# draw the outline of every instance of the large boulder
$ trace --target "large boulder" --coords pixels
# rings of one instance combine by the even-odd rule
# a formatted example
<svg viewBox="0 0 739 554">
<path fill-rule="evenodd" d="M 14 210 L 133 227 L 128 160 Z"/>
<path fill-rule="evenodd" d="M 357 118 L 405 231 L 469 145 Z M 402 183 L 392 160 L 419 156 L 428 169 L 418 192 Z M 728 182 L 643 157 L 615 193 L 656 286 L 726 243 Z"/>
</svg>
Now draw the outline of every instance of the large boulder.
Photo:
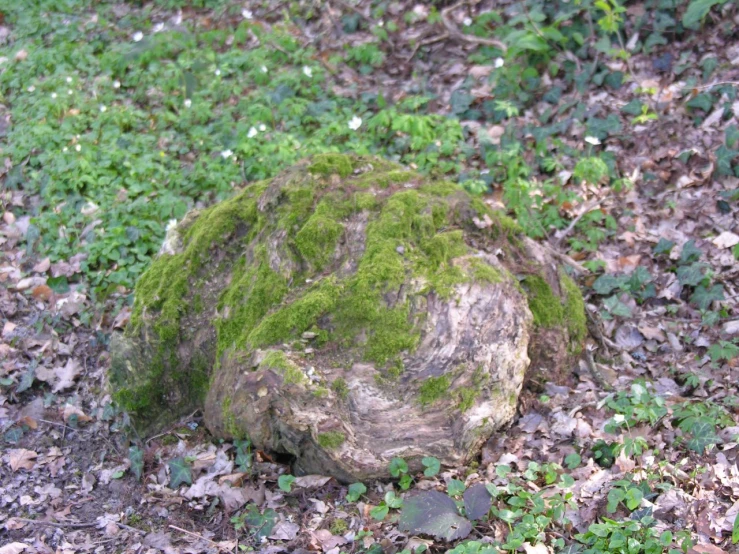
<svg viewBox="0 0 739 554">
<path fill-rule="evenodd" d="M 582 347 L 586 332 L 583 299 L 554 253 L 523 236 L 517 224 L 451 183 L 429 179 L 379 158 L 328 154 L 303 161 L 273 179 L 250 184 L 233 198 L 187 217 L 169 233 L 161 254 L 137 283 L 130 327 L 113 341 L 110 380 L 116 401 L 131 413 L 140 430 L 151 433 L 176 418 L 202 408 L 207 427 L 215 436 L 250 439 L 260 449 L 295 456 L 296 471 L 331 474 L 344 481 L 386 476 L 389 459 L 400 455 L 417 468 L 423 456 L 435 456 L 446 464 L 463 463 L 478 454 L 482 444 L 513 416 L 531 357 L 546 377 L 556 380 Z"/>
</svg>

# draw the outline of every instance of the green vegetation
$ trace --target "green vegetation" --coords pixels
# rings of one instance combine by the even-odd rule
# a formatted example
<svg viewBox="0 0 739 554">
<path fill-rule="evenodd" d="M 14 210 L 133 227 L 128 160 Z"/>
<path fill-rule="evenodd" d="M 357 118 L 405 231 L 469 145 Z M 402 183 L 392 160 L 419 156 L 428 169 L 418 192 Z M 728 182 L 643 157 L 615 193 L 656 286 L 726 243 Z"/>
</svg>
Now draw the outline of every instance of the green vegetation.
<svg viewBox="0 0 739 554">
<path fill-rule="evenodd" d="M 434 403 L 449 393 L 450 383 L 449 377 L 446 374 L 438 377 L 430 377 L 423 381 L 423 382 L 419 388 L 419 402 L 424 406 L 426 406 Z"/>
<path fill-rule="evenodd" d="M 329 432 L 319 433 L 317 437 L 317 440 L 320 446 L 327 449 L 335 449 L 341 446 L 345 442 L 346 438 L 345 434 L 337 431 L 327 431 Z"/>
</svg>

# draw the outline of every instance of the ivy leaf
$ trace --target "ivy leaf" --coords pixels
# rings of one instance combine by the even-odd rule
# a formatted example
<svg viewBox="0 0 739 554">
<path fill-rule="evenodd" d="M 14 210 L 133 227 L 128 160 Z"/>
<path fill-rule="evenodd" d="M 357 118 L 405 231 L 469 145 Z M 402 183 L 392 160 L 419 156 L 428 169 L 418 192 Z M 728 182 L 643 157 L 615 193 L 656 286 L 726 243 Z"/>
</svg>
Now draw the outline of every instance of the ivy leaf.
<svg viewBox="0 0 739 554">
<path fill-rule="evenodd" d="M 625 304 L 619 300 L 618 296 L 614 295 L 604 300 L 603 305 L 613 316 L 631 317 L 631 311 L 629 307 Z"/>
<path fill-rule="evenodd" d="M 595 292 L 601 295 L 608 295 L 614 290 L 622 286 L 624 279 L 610 274 L 604 274 L 597 278 L 593 284 L 593 288 Z"/>
<path fill-rule="evenodd" d="M 739 155 L 739 151 L 728 148 L 724 145 L 721 145 L 716 151 L 716 166 L 717 174 L 721 176 L 733 175 L 732 164 L 733 160 Z"/>
<path fill-rule="evenodd" d="M 472 520 L 479 520 L 487 514 L 492 506 L 492 498 L 485 485 L 481 484 L 477 484 L 465 491 L 463 496 L 464 502 L 465 512 L 468 518 Z"/>
<path fill-rule="evenodd" d="M 405 532 L 426 534 L 447 541 L 452 541 L 464 538 L 471 532 L 472 526 L 470 522 L 458 514 L 457 507 L 454 501 L 446 495 L 438 491 L 424 491 L 416 495 L 406 499 L 398 521 L 399 530 Z"/>
<path fill-rule="evenodd" d="M 350 502 L 356 502 L 361 496 L 367 492 L 366 486 L 363 483 L 360 482 L 352 484 L 348 487 L 348 492 L 346 496 L 346 500 Z"/>
<path fill-rule="evenodd" d="M 662 237 L 652 251 L 657 255 L 664 254 L 668 255 L 671 251 L 675 244 L 675 243 Z"/>
<path fill-rule="evenodd" d="M 565 457 L 565 466 L 569 469 L 575 469 L 580 465 L 582 460 L 580 454 L 573 452 Z"/>
<path fill-rule="evenodd" d="M 130 467 L 132 472 L 135 476 L 137 480 L 140 480 L 143 470 L 144 463 L 143 460 L 143 451 L 139 448 L 133 446 L 129 448 L 128 457 L 130 461 Z"/>
<path fill-rule="evenodd" d="M 695 288 L 695 290 L 690 299 L 690 301 L 696 304 L 700 310 L 707 310 L 713 302 L 716 301 L 724 300 L 723 287 L 722 285 L 714 285 L 709 289 L 701 285 Z"/>
<path fill-rule="evenodd" d="M 168 465 L 170 470 L 170 489 L 176 489 L 181 484 L 192 484 L 192 477 L 190 468 L 186 461 L 181 456 L 170 461 Z"/>
<path fill-rule="evenodd" d="M 389 467 L 390 474 L 394 477 L 399 477 L 401 473 L 408 473 L 408 467 L 406 461 L 399 457 L 395 457 L 391 459 Z"/>
<path fill-rule="evenodd" d="M 633 511 L 639 506 L 643 498 L 643 494 L 641 490 L 635 487 L 628 490 L 625 496 L 625 502 L 628 508 Z"/>
<path fill-rule="evenodd" d="M 715 100 L 711 94 L 706 93 L 702 93 L 697 95 L 686 103 L 686 107 L 700 109 L 706 112 L 710 111 L 713 105 Z"/>
<path fill-rule="evenodd" d="M 250 504 L 245 520 L 250 528 L 250 530 L 257 540 L 261 541 L 261 539 L 270 535 L 279 518 L 277 513 L 272 509 L 265 510 L 264 514 L 260 514 L 257 508 Z"/>
<path fill-rule="evenodd" d="M 292 491 L 291 490 L 292 485 L 296 478 L 293 475 L 285 474 L 279 476 L 278 481 L 278 487 L 283 491 L 288 493 Z"/>
<path fill-rule="evenodd" d="M 680 266 L 677 270 L 677 278 L 681 286 L 697 286 L 704 278 L 703 268 L 704 270 L 704 264 L 696 262 L 688 266 Z"/>
<path fill-rule="evenodd" d="M 721 442 L 720 438 L 715 434 L 715 426 L 705 421 L 697 421 L 693 426 L 691 430 L 692 437 L 687 444 L 688 449 L 696 452 L 699 454 L 703 454 L 706 448 L 713 444 L 717 444 Z"/>
<path fill-rule="evenodd" d="M 680 265 L 691 263 L 700 259 L 702 252 L 700 249 L 695 246 L 694 240 L 690 240 L 685 243 L 682 249 L 679 261 Z"/>
<path fill-rule="evenodd" d="M 402 498 L 396 496 L 395 491 L 387 491 L 384 497 L 385 502 L 387 506 L 394 509 L 398 509 L 402 507 L 403 503 Z"/>
<path fill-rule="evenodd" d="M 424 475 L 427 477 L 433 477 L 439 473 L 440 469 L 440 462 L 437 458 L 433 457 L 425 457 L 422 459 L 422 463 L 426 469 L 424 471 Z"/>
</svg>

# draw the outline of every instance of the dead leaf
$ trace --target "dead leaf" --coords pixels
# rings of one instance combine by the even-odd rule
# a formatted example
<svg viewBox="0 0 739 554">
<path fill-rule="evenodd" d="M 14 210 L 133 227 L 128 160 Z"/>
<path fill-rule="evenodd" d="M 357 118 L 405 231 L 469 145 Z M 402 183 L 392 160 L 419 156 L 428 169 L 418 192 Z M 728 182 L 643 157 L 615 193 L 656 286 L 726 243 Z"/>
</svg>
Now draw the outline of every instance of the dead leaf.
<svg viewBox="0 0 739 554">
<path fill-rule="evenodd" d="M 63 409 L 62 415 L 65 423 L 74 415 L 76 415 L 78 422 L 88 422 L 93 419 L 89 416 L 88 416 L 79 408 L 71 404 L 66 404 Z"/>
<path fill-rule="evenodd" d="M 331 477 L 324 476 L 320 475 L 307 475 L 305 476 L 297 477 L 293 483 L 293 486 L 300 488 L 315 488 L 322 487 L 331 480 Z"/>
<path fill-rule="evenodd" d="M 0 554 L 19 554 L 25 551 L 25 549 L 32 547 L 24 543 L 18 542 L 14 542 L 6 545 L 0 548 Z"/>
<path fill-rule="evenodd" d="M 36 452 L 24 449 L 11 449 L 9 452 L 9 463 L 13 472 L 23 469 L 32 470 L 35 464 L 35 460 L 38 456 Z"/>
<path fill-rule="evenodd" d="M 13 333 L 17 326 L 13 323 L 9 321 L 6 321 L 3 327 L 2 333 L 2 337 L 6 339 Z"/>
<path fill-rule="evenodd" d="M 46 257 L 46 258 L 36 264 L 33 268 L 33 272 L 38 273 L 46 273 L 49 269 L 51 265 L 50 258 Z"/>
<path fill-rule="evenodd" d="M 648 340 L 656 340 L 663 343 L 666 339 L 664 332 L 660 329 L 656 327 L 642 326 L 638 326 L 637 328 L 642 335 Z"/>
<path fill-rule="evenodd" d="M 528 543 L 524 543 L 523 546 L 526 554 L 549 554 L 549 550 L 543 543 L 539 543 L 535 545 L 532 545 Z"/>
<path fill-rule="evenodd" d="M 32 293 L 33 298 L 44 301 L 48 301 L 53 295 L 53 292 L 51 288 L 44 284 L 43 285 L 39 285 L 33 288 Z"/>
<path fill-rule="evenodd" d="M 688 550 L 688 554 L 728 554 L 726 551 L 714 545 L 710 544 L 704 544 L 700 545 L 696 545 Z"/>
<path fill-rule="evenodd" d="M 300 530 L 300 526 L 294 523 L 287 521 L 280 521 L 274 528 L 268 538 L 275 540 L 281 540 L 290 541 L 295 538 Z"/>
<path fill-rule="evenodd" d="M 716 247 L 723 249 L 730 248 L 738 244 L 739 244 L 739 235 L 727 231 L 723 232 L 711 241 Z"/>
</svg>

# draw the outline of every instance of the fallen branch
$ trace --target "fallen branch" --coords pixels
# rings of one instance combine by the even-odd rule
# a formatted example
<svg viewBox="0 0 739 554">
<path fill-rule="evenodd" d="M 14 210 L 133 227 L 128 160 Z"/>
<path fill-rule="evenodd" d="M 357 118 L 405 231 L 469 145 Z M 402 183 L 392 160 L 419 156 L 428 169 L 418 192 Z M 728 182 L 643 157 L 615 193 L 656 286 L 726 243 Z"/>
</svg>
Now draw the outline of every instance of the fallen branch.
<svg viewBox="0 0 739 554">
<path fill-rule="evenodd" d="M 220 550 L 226 551 L 230 551 L 231 549 L 224 546 L 207 538 L 206 538 L 201 535 L 181 528 L 171 524 L 167 527 L 179 531 L 195 538 L 202 540 L 211 544 L 216 547 Z"/>
<path fill-rule="evenodd" d="M 502 41 L 495 39 L 491 39 L 473 36 L 462 33 L 459 29 L 449 17 L 449 14 L 456 9 L 468 3 L 468 0 L 463 0 L 453 5 L 443 9 L 440 13 L 441 20 L 451 38 L 471 43 L 497 47 L 506 53 L 507 47 Z"/>
</svg>

